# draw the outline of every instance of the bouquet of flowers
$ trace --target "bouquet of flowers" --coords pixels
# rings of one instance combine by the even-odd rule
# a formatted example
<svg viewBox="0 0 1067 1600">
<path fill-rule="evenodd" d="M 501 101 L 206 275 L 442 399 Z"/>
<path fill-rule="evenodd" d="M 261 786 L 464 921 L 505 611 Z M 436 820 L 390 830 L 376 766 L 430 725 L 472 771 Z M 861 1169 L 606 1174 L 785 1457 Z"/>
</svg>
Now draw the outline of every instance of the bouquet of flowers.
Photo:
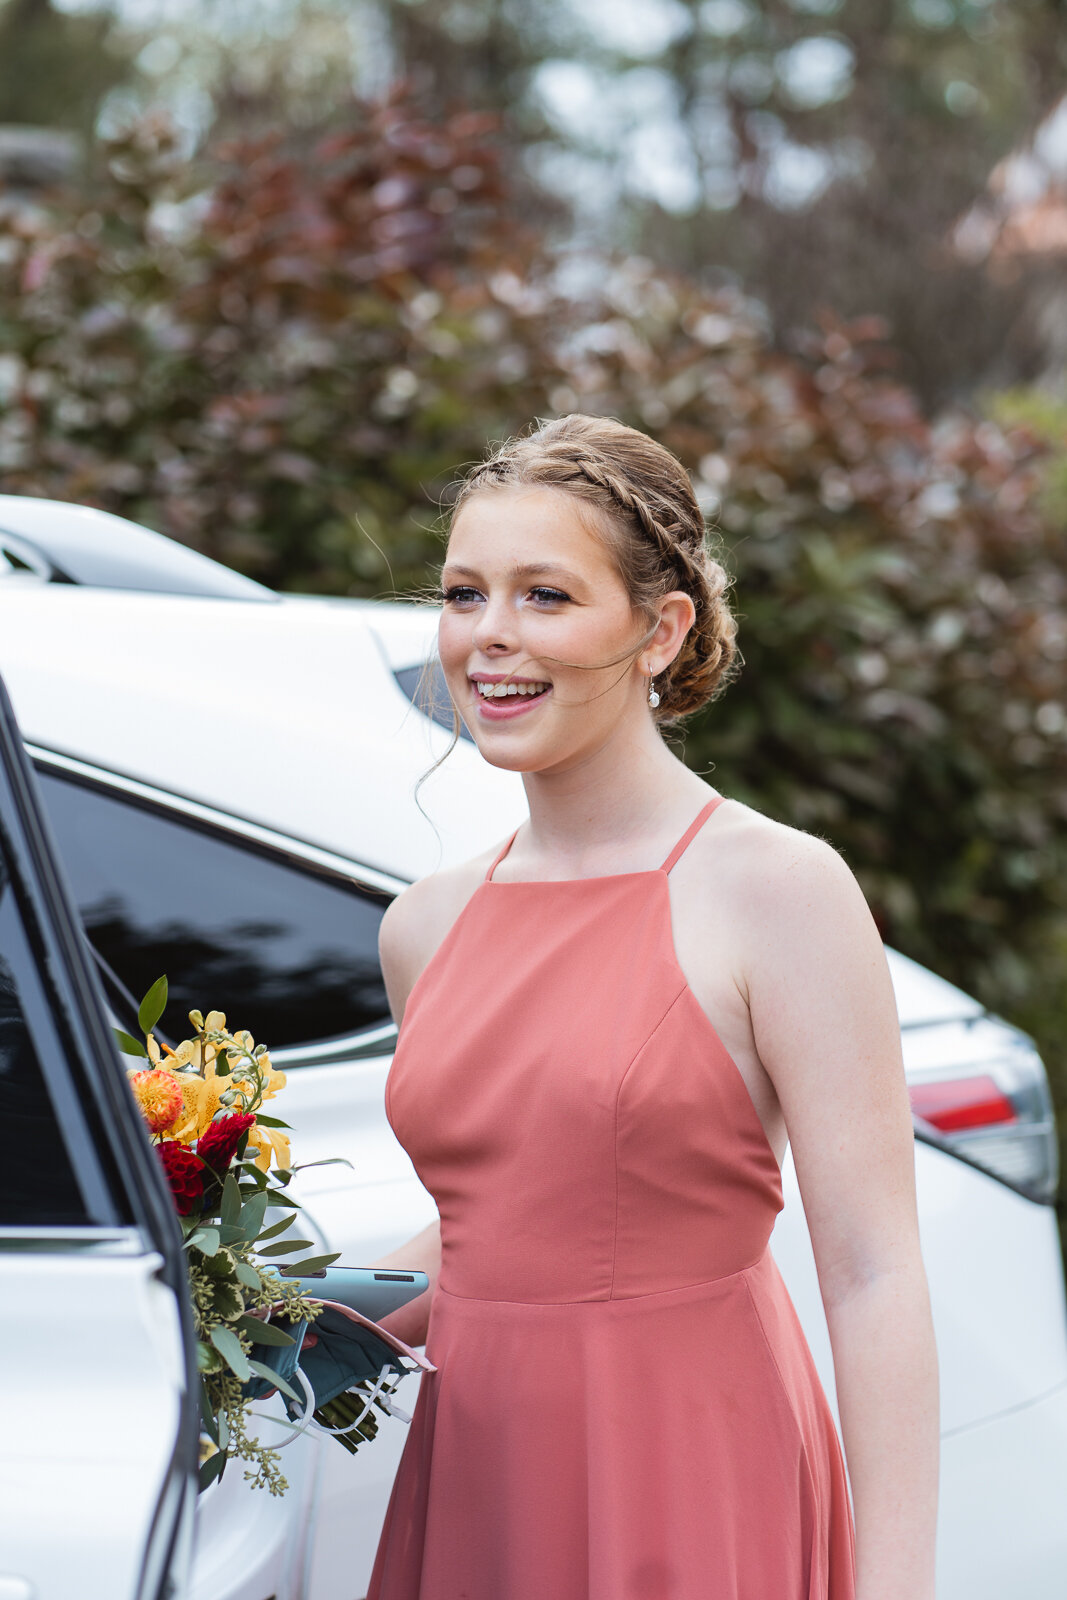
<svg viewBox="0 0 1067 1600">
<path fill-rule="evenodd" d="M 220 1477 L 230 1456 L 252 1463 L 245 1477 L 279 1495 L 289 1486 L 279 1468 L 278 1449 L 263 1446 L 247 1427 L 252 1402 L 277 1389 L 283 1395 L 291 1426 L 293 1436 L 313 1422 L 351 1451 L 378 1431 L 373 1408 L 404 1415 L 388 1402 L 401 1373 L 395 1353 L 365 1335 L 352 1360 L 342 1344 L 347 1328 L 325 1327 L 319 1357 L 329 1357 L 329 1387 L 308 1383 L 297 1367 L 305 1348 L 313 1353 L 320 1340 L 310 1327 L 325 1309 L 294 1281 L 335 1262 L 338 1253 L 302 1255 L 314 1242 L 290 1235 L 299 1205 L 287 1191 L 292 1174 L 287 1124 L 262 1109 L 286 1084 L 267 1052 L 246 1030 L 230 1031 L 223 1011 L 188 1013 L 194 1034 L 173 1048 L 153 1036 L 167 1003 L 167 979 L 161 976 L 142 1000 L 137 1018 L 146 1042 L 115 1029 L 122 1051 L 145 1059 L 144 1067 L 128 1069 L 130 1087 L 144 1117 L 173 1195 L 182 1231 L 193 1306 L 200 1376 L 201 1490 Z M 382 1353 L 398 1370 L 390 1386 Z M 346 1312 L 347 1319 L 373 1331 L 374 1325 Z M 379 1382 L 366 1387 L 376 1370 Z M 292 1422 L 304 1412 L 300 1428 Z"/>
</svg>

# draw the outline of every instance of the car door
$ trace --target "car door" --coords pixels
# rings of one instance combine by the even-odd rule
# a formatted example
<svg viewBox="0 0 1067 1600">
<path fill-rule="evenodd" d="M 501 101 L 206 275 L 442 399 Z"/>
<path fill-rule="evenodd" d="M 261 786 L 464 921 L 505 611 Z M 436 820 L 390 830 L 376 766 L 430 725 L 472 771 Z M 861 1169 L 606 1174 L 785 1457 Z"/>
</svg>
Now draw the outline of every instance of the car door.
<svg viewBox="0 0 1067 1600">
<path fill-rule="evenodd" d="M 0 680 L 0 1521 L 0 1597 L 9 1600 L 180 1600 L 185 1595 L 195 1494 L 197 1436 L 192 1332 L 179 1230 L 161 1174 L 125 1084 L 101 993 L 68 892 L 4 686 Z"/>
<path fill-rule="evenodd" d="M 224 1006 L 231 1026 L 248 1027 L 289 1079 L 277 1109 L 292 1127 L 293 1157 L 299 1164 L 343 1156 L 351 1165 L 322 1165 L 298 1174 L 294 1184 L 304 1209 L 302 1230 L 354 1266 L 369 1263 L 421 1229 L 436 1212 L 384 1117 L 383 1090 L 395 1036 L 378 961 L 376 933 L 385 905 L 402 884 L 366 867 L 189 800 L 56 752 L 33 747 L 37 777 L 80 916 L 117 1019 L 131 1029 L 137 997 L 164 971 L 171 987 L 166 1021 L 178 1024 L 190 1007 Z M 283 1457 L 291 1489 L 280 1504 L 243 1484 L 241 1472 L 231 1472 L 200 1501 L 193 1600 L 260 1600 L 306 1593 L 318 1600 L 352 1600 L 363 1591 L 406 1428 L 383 1417 L 377 1442 L 353 1458 L 330 1445 L 311 1460 L 310 1438 L 296 1440 Z M 410 1412 L 418 1386 L 412 1378 L 400 1403 Z"/>
</svg>

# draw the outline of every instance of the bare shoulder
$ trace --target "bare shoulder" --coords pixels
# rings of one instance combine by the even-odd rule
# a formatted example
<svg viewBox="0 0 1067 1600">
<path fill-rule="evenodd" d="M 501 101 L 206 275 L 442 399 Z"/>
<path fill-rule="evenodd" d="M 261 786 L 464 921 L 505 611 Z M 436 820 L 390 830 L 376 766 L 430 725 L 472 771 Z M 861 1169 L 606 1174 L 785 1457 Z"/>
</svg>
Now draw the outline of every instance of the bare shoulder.
<svg viewBox="0 0 1067 1600">
<path fill-rule="evenodd" d="M 855 877 L 838 851 L 824 839 L 773 819 L 735 800 L 722 818 L 720 837 L 728 847 L 729 870 L 743 879 L 750 894 L 761 904 L 769 894 L 783 910 L 782 900 L 807 904 L 812 896 L 863 900 Z"/>
<path fill-rule="evenodd" d="M 723 811 L 717 849 L 704 852 L 705 886 L 723 895 L 733 926 L 760 968 L 773 971 L 778 962 L 806 955 L 811 957 L 850 945 L 872 957 L 882 955 L 880 937 L 860 886 L 843 857 L 824 839 L 775 820 L 736 801 Z"/>
<path fill-rule="evenodd" d="M 486 874 L 498 847 L 494 847 L 477 857 L 414 882 L 393 900 L 384 913 L 379 932 L 379 953 L 393 1017 L 399 1023 L 411 989 Z"/>
</svg>

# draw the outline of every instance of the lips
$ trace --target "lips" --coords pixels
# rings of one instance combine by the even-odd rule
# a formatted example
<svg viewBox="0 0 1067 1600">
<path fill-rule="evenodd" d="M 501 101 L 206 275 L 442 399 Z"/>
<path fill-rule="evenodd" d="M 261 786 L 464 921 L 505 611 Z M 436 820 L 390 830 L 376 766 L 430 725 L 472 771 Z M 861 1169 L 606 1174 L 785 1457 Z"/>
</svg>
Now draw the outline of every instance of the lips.
<svg viewBox="0 0 1067 1600">
<path fill-rule="evenodd" d="M 520 681 L 502 679 L 495 682 L 484 680 L 471 680 L 478 704 L 478 716 L 485 720 L 503 720 L 526 714 L 550 695 L 552 686 L 542 681 Z"/>
</svg>

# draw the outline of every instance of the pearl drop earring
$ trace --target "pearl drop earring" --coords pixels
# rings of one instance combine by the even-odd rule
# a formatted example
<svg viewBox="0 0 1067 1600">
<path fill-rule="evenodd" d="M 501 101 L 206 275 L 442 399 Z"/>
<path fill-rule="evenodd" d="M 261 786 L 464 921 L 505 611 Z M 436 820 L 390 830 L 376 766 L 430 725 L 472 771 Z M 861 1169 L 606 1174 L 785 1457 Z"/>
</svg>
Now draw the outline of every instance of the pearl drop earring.
<svg viewBox="0 0 1067 1600">
<path fill-rule="evenodd" d="M 654 680 L 650 674 L 649 681 L 648 703 L 651 709 L 656 709 L 660 704 L 661 697 L 654 687 Z"/>
</svg>

